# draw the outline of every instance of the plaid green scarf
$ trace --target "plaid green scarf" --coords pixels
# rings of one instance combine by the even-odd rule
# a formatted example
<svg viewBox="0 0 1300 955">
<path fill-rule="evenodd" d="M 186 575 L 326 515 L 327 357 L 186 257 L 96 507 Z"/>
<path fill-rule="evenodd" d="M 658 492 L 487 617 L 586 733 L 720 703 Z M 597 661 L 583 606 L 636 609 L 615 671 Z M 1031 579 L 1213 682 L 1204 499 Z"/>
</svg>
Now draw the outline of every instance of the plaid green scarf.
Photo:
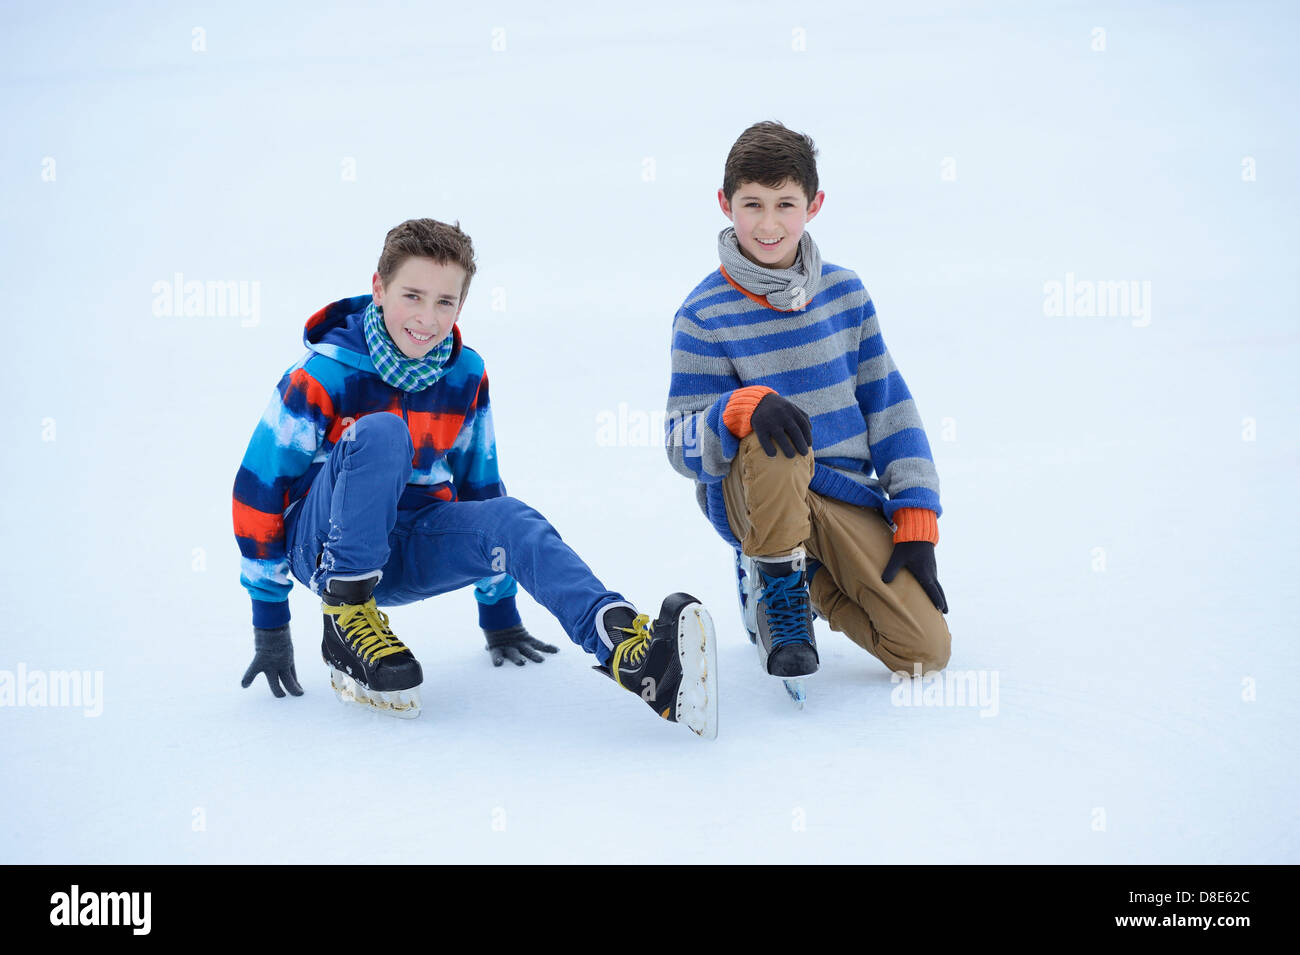
<svg viewBox="0 0 1300 955">
<path fill-rule="evenodd" d="M 364 331 L 371 358 L 379 375 L 388 385 L 407 392 L 423 391 L 436 383 L 446 371 L 445 365 L 454 347 L 454 336 L 450 333 L 423 358 L 415 360 L 404 355 L 395 344 L 383 321 L 382 308 L 376 306 L 372 300 L 367 306 L 364 317 Z"/>
</svg>

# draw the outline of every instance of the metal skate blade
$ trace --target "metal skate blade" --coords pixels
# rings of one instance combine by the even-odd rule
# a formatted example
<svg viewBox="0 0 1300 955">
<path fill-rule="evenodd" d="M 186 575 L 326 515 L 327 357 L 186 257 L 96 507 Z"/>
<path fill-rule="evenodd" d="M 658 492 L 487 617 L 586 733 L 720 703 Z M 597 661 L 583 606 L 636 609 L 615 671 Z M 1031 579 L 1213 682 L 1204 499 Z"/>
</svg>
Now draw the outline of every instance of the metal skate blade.
<svg viewBox="0 0 1300 955">
<path fill-rule="evenodd" d="M 410 689 L 397 691 L 373 691 L 366 688 L 351 677 L 331 666 L 329 668 L 331 685 L 338 699 L 342 702 L 397 718 L 410 719 L 418 717 L 421 711 L 421 700 L 418 686 Z"/>
<path fill-rule="evenodd" d="M 783 679 L 783 683 L 786 690 L 798 709 L 803 709 L 806 701 L 806 691 L 803 678 L 792 678 L 790 679 Z"/>
<path fill-rule="evenodd" d="M 677 711 L 677 721 L 684 724 L 693 732 L 706 739 L 716 739 L 718 727 L 718 700 L 715 632 L 710 615 L 700 603 L 693 603 L 683 609 L 678 622 L 678 651 L 682 672 Z"/>
</svg>

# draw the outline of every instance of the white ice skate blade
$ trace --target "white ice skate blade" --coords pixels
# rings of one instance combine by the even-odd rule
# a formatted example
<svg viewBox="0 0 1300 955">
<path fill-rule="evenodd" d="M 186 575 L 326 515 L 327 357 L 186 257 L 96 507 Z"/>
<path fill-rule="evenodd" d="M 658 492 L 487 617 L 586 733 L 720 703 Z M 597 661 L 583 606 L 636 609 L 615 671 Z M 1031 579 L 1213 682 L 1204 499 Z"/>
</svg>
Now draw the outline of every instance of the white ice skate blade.
<svg viewBox="0 0 1300 955">
<path fill-rule="evenodd" d="M 798 709 L 803 709 L 806 701 L 806 689 L 804 683 L 805 677 L 799 677 L 795 678 L 787 678 L 783 679 L 783 683 L 786 690 L 792 700 Z"/>
<path fill-rule="evenodd" d="M 678 693 L 677 722 L 685 724 L 691 731 L 706 739 L 715 739 L 718 731 L 718 699 L 715 631 L 710 615 L 699 602 L 690 604 L 681 611 L 678 623 L 678 651 L 682 674 Z"/>
<path fill-rule="evenodd" d="M 397 691 L 370 691 L 348 675 L 331 666 L 329 668 L 331 685 L 339 701 L 386 715 L 404 719 L 412 719 L 418 717 L 421 711 L 421 700 L 418 686 L 410 689 Z"/>
</svg>

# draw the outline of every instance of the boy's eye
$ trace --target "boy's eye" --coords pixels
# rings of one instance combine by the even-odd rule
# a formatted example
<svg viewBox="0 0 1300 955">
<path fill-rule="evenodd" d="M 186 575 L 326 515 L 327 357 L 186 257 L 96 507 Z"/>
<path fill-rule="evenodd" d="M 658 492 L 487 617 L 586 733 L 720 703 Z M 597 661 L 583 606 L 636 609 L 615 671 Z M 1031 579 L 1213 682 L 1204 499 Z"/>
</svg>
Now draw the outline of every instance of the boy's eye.
<svg viewBox="0 0 1300 955">
<path fill-rule="evenodd" d="M 415 293 L 407 293 L 405 297 L 409 299 L 418 299 L 419 296 Z"/>
</svg>

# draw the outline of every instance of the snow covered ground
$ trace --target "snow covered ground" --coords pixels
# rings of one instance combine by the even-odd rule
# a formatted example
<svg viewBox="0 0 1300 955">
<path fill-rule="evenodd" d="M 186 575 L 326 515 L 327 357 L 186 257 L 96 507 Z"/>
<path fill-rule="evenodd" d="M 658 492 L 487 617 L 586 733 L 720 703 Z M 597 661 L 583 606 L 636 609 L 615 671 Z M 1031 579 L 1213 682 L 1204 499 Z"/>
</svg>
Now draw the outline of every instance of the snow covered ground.
<svg viewBox="0 0 1300 955">
<path fill-rule="evenodd" d="M 1300 18 L 1287 3 L 656 4 L 621 10 L 460 4 L 15 6 L 0 12 L 2 276 L 9 357 L 0 384 L 11 431 L 0 462 L 3 605 L 0 693 L 0 862 L 848 861 L 1297 862 L 1297 383 L 1297 67 L 1289 48 Z M 520 601 L 529 628 L 564 648 L 542 666 L 491 668 L 468 591 L 391 611 L 394 626 L 425 665 L 425 714 L 408 724 L 338 705 L 318 659 L 318 602 L 301 586 L 292 596 L 301 699 L 238 688 L 253 646 L 230 517 L 230 486 L 250 433 L 280 373 L 300 356 L 302 321 L 325 302 L 366 291 L 386 229 L 410 216 L 460 219 L 480 254 L 461 329 L 488 362 L 503 470 L 510 491 L 544 512 L 609 585 L 654 611 L 664 593 L 687 588 L 709 605 L 720 630 L 721 732 L 711 744 L 654 718 L 639 700 L 612 687 L 535 603 Z M 771 117 L 815 136 L 826 205 L 810 228 L 827 260 L 859 271 L 927 425 L 944 488 L 939 565 L 955 641 L 949 674 L 985 683 L 985 702 L 907 707 L 885 668 L 839 635 L 819 630 L 824 666 L 801 713 L 757 667 L 738 621 L 728 555 L 658 446 L 673 311 L 716 262 L 717 191 L 728 146 L 748 124 Z M 185 281 L 249 283 L 257 309 L 168 315 L 155 284 Z M 1052 314 L 1050 284 L 1119 283 L 1136 292 L 1116 314 Z M 92 702 L 40 707 L 26 691 L 59 670 L 91 673 Z M 602 414 L 627 425 L 612 445 L 601 434 Z"/>
</svg>

